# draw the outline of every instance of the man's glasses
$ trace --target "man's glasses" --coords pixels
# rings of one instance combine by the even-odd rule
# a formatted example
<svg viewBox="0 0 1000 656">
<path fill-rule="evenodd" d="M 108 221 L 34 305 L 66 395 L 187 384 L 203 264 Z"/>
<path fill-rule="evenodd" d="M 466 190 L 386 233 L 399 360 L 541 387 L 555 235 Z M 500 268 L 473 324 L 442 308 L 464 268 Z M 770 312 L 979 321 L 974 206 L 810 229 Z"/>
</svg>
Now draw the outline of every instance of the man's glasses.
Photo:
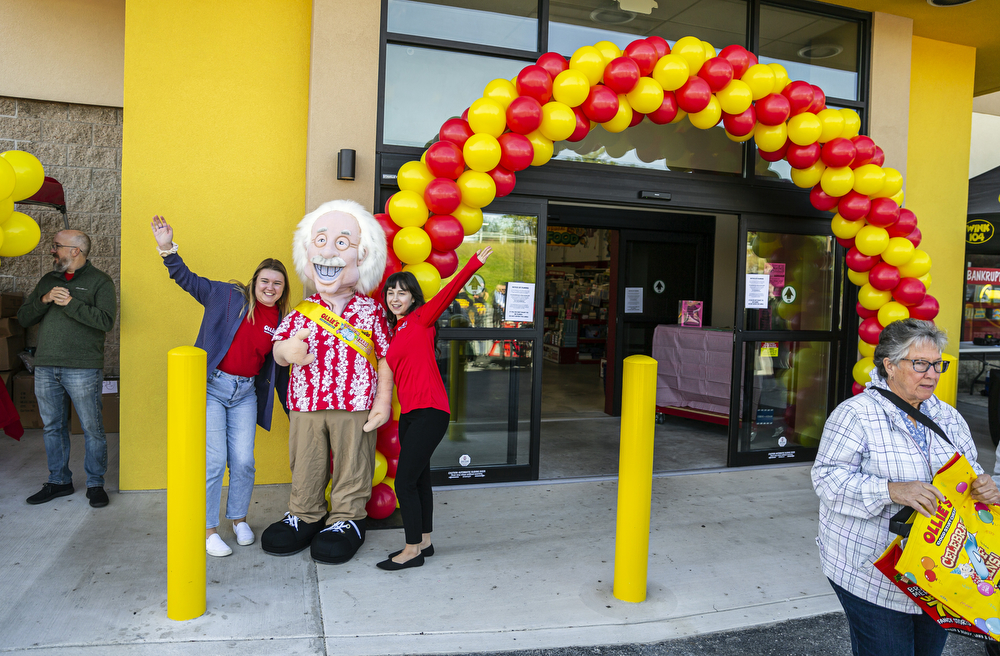
<svg viewBox="0 0 1000 656">
<path fill-rule="evenodd" d="M 54 250 L 58 250 L 63 248 L 67 248 L 71 249 L 73 248 L 77 248 L 77 247 L 69 245 L 64 245 L 54 242 L 52 244 L 52 249 Z"/>
<path fill-rule="evenodd" d="M 951 362 L 943 360 L 939 360 L 932 362 L 927 360 L 917 359 L 908 359 L 904 358 L 903 360 L 910 361 L 914 371 L 918 373 L 926 373 L 929 369 L 933 367 L 934 371 L 938 373 L 944 373 L 948 368 Z"/>
<path fill-rule="evenodd" d="M 358 247 L 360 242 L 354 243 L 345 235 L 338 235 L 333 239 L 333 244 L 338 251 L 343 252 L 352 247 Z M 324 248 L 328 242 L 328 236 L 324 233 L 320 233 L 314 240 L 313 242 L 316 247 L 320 249 Z"/>
</svg>

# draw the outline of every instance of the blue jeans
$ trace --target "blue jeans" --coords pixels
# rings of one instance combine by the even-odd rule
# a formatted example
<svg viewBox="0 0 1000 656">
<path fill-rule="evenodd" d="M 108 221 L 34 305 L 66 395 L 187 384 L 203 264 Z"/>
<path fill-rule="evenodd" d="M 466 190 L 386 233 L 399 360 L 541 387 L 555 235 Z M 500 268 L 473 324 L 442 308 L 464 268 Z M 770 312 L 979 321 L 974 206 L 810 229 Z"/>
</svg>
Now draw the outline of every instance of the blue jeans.
<svg viewBox="0 0 1000 656">
<path fill-rule="evenodd" d="M 85 445 L 85 456 L 84 465 L 87 476 L 87 487 L 103 487 L 108 458 L 106 437 L 103 429 L 102 406 L 102 393 L 103 371 L 99 369 L 39 366 L 34 369 L 35 393 L 44 427 L 43 433 L 49 472 L 49 483 L 63 485 L 72 483 L 72 473 L 69 468 L 70 448 L 70 436 L 69 401 L 75 407 L 84 433 Z"/>
<path fill-rule="evenodd" d="M 206 466 L 207 472 L 206 495 L 207 528 L 216 528 L 219 524 L 222 482 L 228 461 L 230 475 L 226 514 L 227 520 L 246 517 L 253 489 L 255 477 L 254 450 L 257 410 L 257 401 L 254 384 L 254 378 L 234 376 L 215 369 L 207 379 L 206 420 Z"/>
<path fill-rule="evenodd" d="M 940 656 L 944 648 L 948 633 L 925 613 L 915 615 L 887 609 L 857 597 L 830 581 L 843 607 L 849 623 L 853 656 Z"/>
</svg>

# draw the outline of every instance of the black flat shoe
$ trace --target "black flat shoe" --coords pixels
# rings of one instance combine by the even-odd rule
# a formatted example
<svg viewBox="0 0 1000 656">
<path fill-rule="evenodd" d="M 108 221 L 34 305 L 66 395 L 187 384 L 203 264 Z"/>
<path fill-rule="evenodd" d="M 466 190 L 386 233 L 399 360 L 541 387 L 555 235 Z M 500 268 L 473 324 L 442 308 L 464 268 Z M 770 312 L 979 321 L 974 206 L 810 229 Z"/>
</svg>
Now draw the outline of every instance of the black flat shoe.
<svg viewBox="0 0 1000 656">
<path fill-rule="evenodd" d="M 425 557 L 430 557 L 434 555 L 434 548 L 433 544 L 425 549 L 421 549 L 421 555 Z M 387 558 L 391 559 L 402 553 L 402 550 L 398 550 L 389 554 Z"/>
<path fill-rule="evenodd" d="M 389 571 L 395 571 L 415 567 L 421 567 L 424 563 L 424 555 L 418 555 L 412 559 L 402 563 L 397 563 L 390 558 L 375 564 L 378 568 Z"/>
</svg>

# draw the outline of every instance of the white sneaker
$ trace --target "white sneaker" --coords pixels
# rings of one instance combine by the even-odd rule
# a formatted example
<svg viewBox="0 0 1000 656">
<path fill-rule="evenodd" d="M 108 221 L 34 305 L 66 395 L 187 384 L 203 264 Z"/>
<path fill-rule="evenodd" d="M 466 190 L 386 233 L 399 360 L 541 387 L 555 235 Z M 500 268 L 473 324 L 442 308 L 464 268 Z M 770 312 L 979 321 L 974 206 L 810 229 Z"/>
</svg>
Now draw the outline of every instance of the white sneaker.
<svg viewBox="0 0 1000 656">
<path fill-rule="evenodd" d="M 234 523 L 233 528 L 237 538 L 238 544 L 241 546 L 247 546 L 253 544 L 255 540 L 255 536 L 252 530 L 246 522 L 241 522 L 237 524 Z"/>
<path fill-rule="evenodd" d="M 208 556 L 223 557 L 232 554 L 232 549 L 224 542 L 220 536 L 216 533 L 211 535 L 206 541 L 206 548 Z"/>
</svg>

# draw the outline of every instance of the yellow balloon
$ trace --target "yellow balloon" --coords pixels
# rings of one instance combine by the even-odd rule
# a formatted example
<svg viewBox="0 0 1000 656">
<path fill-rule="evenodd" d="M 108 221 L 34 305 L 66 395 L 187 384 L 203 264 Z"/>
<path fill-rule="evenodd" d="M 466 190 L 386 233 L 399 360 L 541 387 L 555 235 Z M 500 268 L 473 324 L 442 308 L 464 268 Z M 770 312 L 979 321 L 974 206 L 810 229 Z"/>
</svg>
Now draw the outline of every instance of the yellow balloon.
<svg viewBox="0 0 1000 656">
<path fill-rule="evenodd" d="M 871 371 L 877 367 L 871 357 L 864 357 L 856 362 L 852 370 L 852 374 L 854 381 L 863 386 L 871 380 L 870 375 Z"/>
<path fill-rule="evenodd" d="M 883 187 L 885 179 L 885 174 L 880 166 L 873 164 L 867 164 L 854 169 L 855 178 L 853 187 L 856 192 L 868 196 L 872 196 Z"/>
<path fill-rule="evenodd" d="M 788 124 L 788 136 L 791 141 L 797 145 L 802 146 L 807 146 L 816 142 L 819 138 L 822 132 L 822 125 L 817 116 L 809 112 L 804 112 L 789 119 Z"/>
<path fill-rule="evenodd" d="M 840 136 L 843 138 L 852 138 L 859 135 L 861 124 L 860 117 L 855 110 L 846 108 L 838 110 L 844 118 L 844 127 Z"/>
<path fill-rule="evenodd" d="M 401 261 L 407 264 L 413 264 L 422 262 L 430 255 L 432 248 L 430 238 L 422 228 L 410 226 L 400 229 L 393 238 L 392 250 Z"/>
<path fill-rule="evenodd" d="M 568 69 L 558 74 L 553 83 L 553 96 L 555 100 L 570 107 L 576 107 L 582 104 L 589 95 L 591 84 L 589 78 L 581 71 L 573 69 Z"/>
<path fill-rule="evenodd" d="M 932 277 L 930 273 L 927 273 L 917 278 L 920 282 L 924 284 L 925 289 L 929 290 L 931 286 L 932 282 Z"/>
<path fill-rule="evenodd" d="M 770 63 L 766 65 L 771 68 L 775 75 L 775 82 L 771 93 L 779 93 L 790 83 L 790 79 L 786 69 L 781 65 L 777 63 Z"/>
<path fill-rule="evenodd" d="M 502 135 L 506 127 L 506 108 L 495 100 L 488 98 L 480 98 L 473 102 L 468 111 L 468 123 L 474 133 L 484 133 L 497 138 Z"/>
<path fill-rule="evenodd" d="M 754 133 L 752 131 L 745 135 L 741 136 L 736 136 L 726 131 L 726 135 L 730 140 L 735 142 L 740 143 L 748 141 L 754 137 Z"/>
<path fill-rule="evenodd" d="M 877 310 L 892 300 L 891 292 L 876 289 L 869 284 L 866 284 L 859 289 L 858 294 L 858 301 L 862 306 L 868 310 Z"/>
<path fill-rule="evenodd" d="M 16 182 L 16 174 L 12 165 L 6 161 L 6 159 L 0 158 L 0 199 L 5 199 L 11 196 L 14 190 Z"/>
<path fill-rule="evenodd" d="M 786 125 L 783 123 L 773 126 L 767 126 L 758 122 L 754 129 L 754 138 L 758 148 L 765 152 L 776 152 L 783 146 L 787 140 L 787 132 Z"/>
<path fill-rule="evenodd" d="M 689 115 L 683 110 L 678 108 L 677 114 L 674 119 L 670 121 L 670 124 L 674 124 L 679 123 L 685 119 Z"/>
<path fill-rule="evenodd" d="M 821 123 L 822 128 L 820 137 L 818 139 L 820 143 L 826 143 L 835 138 L 840 137 L 844 129 L 844 118 L 840 111 L 832 108 L 827 108 L 818 112 L 817 117 Z"/>
<path fill-rule="evenodd" d="M 901 191 L 903 183 L 903 178 L 901 173 L 897 170 L 890 167 L 882 168 L 884 179 L 882 187 L 876 192 L 870 195 L 875 198 L 882 197 L 892 197 Z"/>
<path fill-rule="evenodd" d="M 485 88 L 482 96 L 498 102 L 505 110 L 513 100 L 518 96 L 515 85 L 509 80 L 501 78 L 490 81 Z"/>
<path fill-rule="evenodd" d="M 481 209 L 469 207 L 469 205 L 461 204 L 451 215 L 461 223 L 465 235 L 468 236 L 476 233 L 481 229 L 483 222 L 483 213 Z"/>
<path fill-rule="evenodd" d="M 617 45 L 609 41 L 603 40 L 594 44 L 594 47 L 601 53 L 605 67 L 612 60 L 622 56 L 622 51 Z"/>
<path fill-rule="evenodd" d="M 912 243 L 904 237 L 892 237 L 889 241 L 887 246 L 881 255 L 883 261 L 893 266 L 900 267 L 908 263 L 912 258 L 916 250 Z"/>
<path fill-rule="evenodd" d="M 427 186 L 435 177 L 422 161 L 410 161 L 402 165 L 399 169 L 397 175 L 397 186 L 402 190 L 416 192 L 422 196 Z"/>
<path fill-rule="evenodd" d="M 487 173 L 471 170 L 467 170 L 458 177 L 457 183 L 461 191 L 462 203 L 470 207 L 481 208 L 489 204 L 494 200 L 496 193 L 495 181 Z"/>
<path fill-rule="evenodd" d="M 835 236 L 844 239 L 850 239 L 856 237 L 858 233 L 865 225 L 865 220 L 850 220 L 844 219 L 838 212 L 831 221 L 831 230 Z"/>
<path fill-rule="evenodd" d="M 877 317 L 879 323 L 884 327 L 895 321 L 903 320 L 909 318 L 909 312 L 907 307 L 895 301 L 889 301 L 879 308 Z"/>
<path fill-rule="evenodd" d="M 752 105 L 753 94 L 749 86 L 743 81 L 734 79 L 715 95 L 719 102 L 722 110 L 728 114 L 736 115 L 745 112 Z"/>
<path fill-rule="evenodd" d="M 30 217 L 20 212 L 14 212 L 2 226 L 3 237 L 0 246 L 0 257 L 18 257 L 29 253 L 38 245 L 40 238 L 40 229 L 37 223 Z"/>
<path fill-rule="evenodd" d="M 932 262 L 930 256 L 923 250 L 917 248 L 908 262 L 899 267 L 901 277 L 908 277 L 919 278 L 930 271 Z"/>
<path fill-rule="evenodd" d="M 487 172 L 495 168 L 499 164 L 501 157 L 501 148 L 496 138 L 488 134 L 482 133 L 477 133 L 468 138 L 463 147 L 463 157 L 466 165 L 474 171 Z"/>
<path fill-rule="evenodd" d="M 669 54 L 660 58 L 654 66 L 652 74 L 653 79 L 659 83 L 664 90 L 671 91 L 677 90 L 687 82 L 690 76 L 690 69 L 687 60 L 676 54 Z"/>
<path fill-rule="evenodd" d="M 577 49 L 571 57 L 569 64 L 569 69 L 578 70 L 586 75 L 591 85 L 595 85 L 601 81 L 606 64 L 602 54 L 596 47 L 590 46 L 584 46 Z"/>
<path fill-rule="evenodd" d="M 864 357 L 873 357 L 876 345 L 867 342 L 859 338 L 858 343 L 858 350 L 860 354 Z"/>
<path fill-rule="evenodd" d="M 11 150 L 0 154 L 14 170 L 16 178 L 14 188 L 11 195 L 15 202 L 29 198 L 41 188 L 44 180 L 44 170 L 38 159 L 33 155 L 23 151 Z"/>
<path fill-rule="evenodd" d="M 671 49 L 671 54 L 679 56 L 687 62 L 691 75 L 696 75 L 706 60 L 706 55 L 704 46 L 701 40 L 696 37 L 690 36 L 680 38 Z"/>
<path fill-rule="evenodd" d="M 412 190 L 403 190 L 393 195 L 390 199 L 388 205 L 388 212 L 394 223 L 401 227 L 421 227 L 426 223 L 429 212 L 423 196 Z"/>
<path fill-rule="evenodd" d="M 899 206 L 902 207 L 904 200 L 905 196 L 902 190 L 897 193 L 889 197 L 892 200 Z"/>
<path fill-rule="evenodd" d="M 437 269 L 429 263 L 425 262 L 405 265 L 402 270 L 412 273 L 420 286 L 425 300 L 429 300 L 439 291 L 441 283 L 440 275 Z M 390 479 L 386 477 L 381 482 L 388 484 Z"/>
<path fill-rule="evenodd" d="M 742 77 L 741 80 L 749 86 L 752 92 L 754 100 L 759 100 L 773 92 L 776 78 L 774 70 L 765 64 L 758 64 L 750 67 Z"/>
<path fill-rule="evenodd" d="M 825 169 L 821 177 L 820 185 L 825 193 L 831 196 L 840 197 L 851 191 L 855 181 L 855 172 L 848 166 L 842 167 L 829 167 Z"/>
<path fill-rule="evenodd" d="M 689 119 L 692 125 L 699 129 L 706 130 L 711 128 L 718 124 L 721 118 L 721 107 L 717 98 L 713 95 L 708 106 L 704 110 L 689 115 Z"/>
<path fill-rule="evenodd" d="M 544 136 L 552 141 L 562 141 L 572 135 L 576 128 L 576 116 L 572 108 L 558 101 L 551 101 L 542 106 L 542 118 L 539 130 Z"/>
<path fill-rule="evenodd" d="M 715 49 L 710 43 L 706 41 L 702 41 L 702 45 L 705 53 L 705 59 L 706 61 L 713 58 L 717 56 L 717 53 Z"/>
<path fill-rule="evenodd" d="M 858 287 L 862 287 L 868 283 L 869 271 L 859 272 L 854 271 L 848 268 L 847 273 L 849 280 Z"/>
<path fill-rule="evenodd" d="M 531 163 L 532 166 L 541 166 L 547 163 L 553 155 L 554 149 L 553 142 L 542 134 L 540 130 L 536 130 L 524 136 L 531 142 L 533 149 L 533 159 Z"/>
<path fill-rule="evenodd" d="M 618 94 L 619 106 L 617 114 L 611 120 L 601 124 L 604 129 L 612 133 L 618 133 L 623 131 L 628 128 L 633 116 L 633 110 L 624 94 Z"/>
<path fill-rule="evenodd" d="M 648 114 L 659 109 L 663 102 L 664 95 L 664 91 L 660 84 L 650 77 L 640 77 L 635 87 L 626 96 L 629 104 L 634 110 L 644 114 Z"/>
<path fill-rule="evenodd" d="M 9 195 L 7 198 L 0 200 L 0 224 L 2 224 L 14 213 L 14 201 Z"/>
<path fill-rule="evenodd" d="M 821 160 L 817 160 L 814 164 L 805 169 L 801 169 L 791 168 L 791 178 L 794 184 L 801 188 L 812 188 L 821 181 L 822 176 L 826 169 L 826 165 Z"/>
<path fill-rule="evenodd" d="M 427 165 L 426 164 L 426 157 L 427 151 L 425 150 L 421 155 L 420 159 L 420 163 Z"/>
<path fill-rule="evenodd" d="M 855 245 L 862 254 L 872 256 L 881 254 L 887 247 L 890 239 L 887 231 L 883 228 L 866 224 L 858 233 L 855 238 Z"/>
<path fill-rule="evenodd" d="M 385 455 L 378 451 L 375 452 L 375 464 L 372 482 L 372 486 L 378 485 L 384 478 L 386 474 L 388 464 Z"/>
<path fill-rule="evenodd" d="M 388 485 L 392 490 L 395 495 L 394 477 L 387 477 L 383 479 L 382 483 Z M 396 508 L 400 507 L 399 501 L 397 496 L 396 501 Z M 398 420 L 398 416 L 393 417 Z"/>
</svg>

